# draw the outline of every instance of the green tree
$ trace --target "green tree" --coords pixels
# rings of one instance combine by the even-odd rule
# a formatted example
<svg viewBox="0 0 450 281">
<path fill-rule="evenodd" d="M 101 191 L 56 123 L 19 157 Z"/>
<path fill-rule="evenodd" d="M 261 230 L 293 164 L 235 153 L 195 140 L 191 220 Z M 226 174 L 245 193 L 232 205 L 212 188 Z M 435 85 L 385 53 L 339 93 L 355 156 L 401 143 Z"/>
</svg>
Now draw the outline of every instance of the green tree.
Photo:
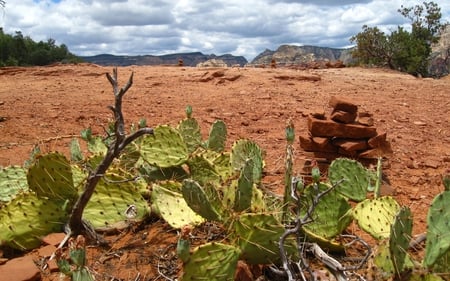
<svg viewBox="0 0 450 281">
<path fill-rule="evenodd" d="M 364 26 L 362 31 L 350 39 L 351 42 L 356 42 L 356 46 L 353 55 L 356 58 L 363 64 L 369 64 L 381 66 L 388 66 L 393 69 L 397 69 L 418 76 L 418 75 L 427 76 L 427 71 L 428 59 L 431 53 L 431 44 L 439 40 L 439 33 L 446 26 L 440 22 L 442 14 L 439 6 L 433 2 L 423 2 L 423 4 L 412 7 L 402 7 L 398 11 L 400 14 L 411 21 L 411 31 L 408 31 L 398 25 L 396 30 L 387 35 L 375 27 Z"/>
</svg>

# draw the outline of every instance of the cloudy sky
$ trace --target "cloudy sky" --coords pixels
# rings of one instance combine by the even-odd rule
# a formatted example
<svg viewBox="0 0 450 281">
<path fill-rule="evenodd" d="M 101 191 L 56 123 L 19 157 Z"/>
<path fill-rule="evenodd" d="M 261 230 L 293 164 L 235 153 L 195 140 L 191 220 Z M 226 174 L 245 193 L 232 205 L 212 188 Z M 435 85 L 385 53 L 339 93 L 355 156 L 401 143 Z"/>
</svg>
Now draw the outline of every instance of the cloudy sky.
<svg viewBox="0 0 450 281">
<path fill-rule="evenodd" d="M 57 44 L 66 44 L 71 52 L 80 55 L 93 55 L 107 53 L 118 55 L 140 55 L 149 54 L 156 55 L 180 52 L 200 51 L 206 54 L 225 54 L 244 55 L 249 61 L 267 48 L 273 50 L 282 44 L 311 45 L 331 47 L 346 47 L 350 45 L 349 38 L 358 33 L 363 25 L 376 26 L 387 32 L 401 25 L 409 23 L 396 11 L 402 5 L 409 7 L 424 2 L 408 0 L 371 0 L 364 1 L 344 0 L 170 0 L 6 0 L 5 8 L 1 10 L 0 23 L 6 33 L 13 34 L 17 30 L 37 41 L 51 38 L 56 40 Z M 444 21 L 450 21 L 450 0 L 434 0 L 441 8 Z"/>
</svg>

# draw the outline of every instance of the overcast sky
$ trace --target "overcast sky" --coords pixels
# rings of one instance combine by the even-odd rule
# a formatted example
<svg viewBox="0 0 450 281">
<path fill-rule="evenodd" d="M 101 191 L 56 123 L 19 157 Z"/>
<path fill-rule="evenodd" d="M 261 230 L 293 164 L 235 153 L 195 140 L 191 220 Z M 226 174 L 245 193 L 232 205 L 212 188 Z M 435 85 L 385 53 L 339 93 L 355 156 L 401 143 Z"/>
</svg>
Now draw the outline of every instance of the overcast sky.
<svg viewBox="0 0 450 281">
<path fill-rule="evenodd" d="M 66 44 L 71 52 L 77 55 L 93 55 L 105 53 L 120 55 L 141 55 L 148 54 L 157 55 L 170 53 L 200 51 L 206 54 L 225 54 L 242 55 L 251 60 L 266 48 L 274 50 L 281 44 L 312 45 L 331 47 L 346 47 L 350 45 L 349 38 L 359 32 L 364 24 L 380 27 L 385 32 L 408 23 L 396 10 L 403 4 L 408 7 L 424 2 L 408 0 L 381 0 L 363 1 L 341 0 L 186 0 L 7 0 L 1 16 L 0 23 L 6 33 L 12 34 L 17 30 L 37 41 L 51 38 L 56 40 L 57 44 Z M 444 21 L 450 21 L 450 0 L 434 0 L 441 8 Z"/>
</svg>

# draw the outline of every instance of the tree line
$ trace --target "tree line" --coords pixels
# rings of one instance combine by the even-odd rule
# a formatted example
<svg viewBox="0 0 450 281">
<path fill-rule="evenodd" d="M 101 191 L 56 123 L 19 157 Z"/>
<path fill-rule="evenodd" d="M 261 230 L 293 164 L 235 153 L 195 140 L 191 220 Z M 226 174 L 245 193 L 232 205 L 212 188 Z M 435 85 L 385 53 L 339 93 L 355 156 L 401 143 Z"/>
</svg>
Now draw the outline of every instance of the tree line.
<svg viewBox="0 0 450 281">
<path fill-rule="evenodd" d="M 429 60 L 432 50 L 431 45 L 439 41 L 440 35 L 448 23 L 441 23 L 441 19 L 442 15 L 440 7 L 434 2 L 423 2 L 423 4 L 410 7 L 401 6 L 398 12 L 403 16 L 410 21 L 411 26 L 407 28 L 399 26 L 388 35 L 377 27 L 371 27 L 364 25 L 361 32 L 351 38 L 350 41 L 356 43 L 355 49 L 352 54 L 360 63 L 365 64 L 379 66 L 384 66 L 417 76 L 429 76 L 428 70 Z"/>
<path fill-rule="evenodd" d="M 82 60 L 70 52 L 65 44 L 57 45 L 54 39 L 48 39 L 46 42 L 42 41 L 36 42 L 31 37 L 23 35 L 21 31 L 16 31 L 14 35 L 4 33 L 2 28 L 0 26 L 0 66 L 31 66 L 35 65 L 40 66 L 46 65 L 58 62 L 65 62 L 69 63 L 78 62 Z"/>
</svg>

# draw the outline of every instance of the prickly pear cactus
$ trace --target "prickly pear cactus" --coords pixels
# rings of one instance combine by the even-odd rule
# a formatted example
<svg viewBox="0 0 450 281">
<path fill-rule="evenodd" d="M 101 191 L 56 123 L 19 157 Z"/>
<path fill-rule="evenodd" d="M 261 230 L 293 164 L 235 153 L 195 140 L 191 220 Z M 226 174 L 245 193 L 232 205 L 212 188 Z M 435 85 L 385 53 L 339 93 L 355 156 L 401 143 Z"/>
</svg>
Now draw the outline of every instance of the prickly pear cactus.
<svg viewBox="0 0 450 281">
<path fill-rule="evenodd" d="M 202 280 L 233 281 L 238 260 L 240 253 L 239 249 L 230 245 L 213 242 L 200 246 L 193 250 L 187 262 L 183 265 L 182 281 L 191 281 Z"/>
<path fill-rule="evenodd" d="M 142 139 L 140 151 L 143 159 L 151 165 L 163 168 L 174 166 L 178 166 L 186 162 L 188 158 L 188 150 L 179 132 L 175 129 L 167 125 L 162 125 L 155 127 L 153 135 L 147 135 Z"/>
<path fill-rule="evenodd" d="M 329 181 L 333 184 L 340 182 L 336 189 L 340 193 L 346 197 L 358 202 L 359 202 L 367 198 L 367 190 L 369 186 L 369 180 L 370 176 L 368 171 L 357 161 L 344 158 L 339 158 L 334 160 L 329 167 L 328 173 Z"/>
<path fill-rule="evenodd" d="M 279 244 L 279 239 L 285 230 L 281 223 L 273 215 L 267 214 L 259 214 L 247 213 L 241 215 L 234 221 L 232 226 L 234 230 L 232 234 L 235 235 L 236 243 L 241 251 L 241 258 L 250 264 L 264 264 L 277 263 L 280 259 L 278 242 Z M 296 248 L 293 239 L 288 238 L 285 245 L 286 250 L 290 253 L 294 253 Z"/>
<path fill-rule="evenodd" d="M 29 192 L 17 194 L 8 204 L 0 208 L 0 244 L 5 244 L 13 248 L 21 250 L 28 250 L 37 247 L 41 244 L 40 238 L 52 232 L 62 232 L 65 221 L 67 222 L 69 210 L 64 206 L 65 201 L 51 200 L 46 198 L 38 197 L 35 193 Z"/>
<path fill-rule="evenodd" d="M 82 161 L 84 157 L 83 157 L 78 139 L 74 138 L 73 138 L 70 143 L 70 157 L 72 162 L 77 162 Z"/>
<path fill-rule="evenodd" d="M 204 150 L 206 151 L 199 152 L 197 155 L 202 157 L 210 161 L 213 165 L 215 170 L 222 180 L 224 180 L 232 176 L 233 172 L 230 161 L 230 153 L 226 152 L 222 152 L 220 153 L 210 150 Z"/>
<path fill-rule="evenodd" d="M 187 118 L 184 119 L 179 123 L 177 128 L 186 144 L 189 153 L 193 152 L 202 144 L 202 139 L 200 127 L 196 119 L 191 117 L 192 113 L 192 107 L 188 106 L 186 109 Z"/>
<path fill-rule="evenodd" d="M 146 179 L 150 182 L 159 181 L 171 180 L 180 181 L 189 177 L 188 173 L 184 170 L 182 166 L 178 166 L 163 168 L 152 166 L 146 163 L 141 164 L 138 168 L 140 175 Z"/>
<path fill-rule="evenodd" d="M 254 164 L 253 167 L 253 179 L 255 183 L 259 183 L 262 177 L 262 173 L 264 165 L 263 157 L 263 153 L 261 149 L 257 144 L 252 141 L 245 139 L 240 139 L 233 144 L 232 148 L 231 157 L 230 162 L 231 160 L 231 165 L 234 170 L 240 171 L 244 166 L 247 160 L 248 159 L 252 159 Z"/>
<path fill-rule="evenodd" d="M 126 177 L 122 175 L 123 173 L 116 170 L 111 170 L 99 181 L 94 192 L 83 213 L 83 218 L 90 222 L 95 228 L 102 231 L 106 231 L 124 228 L 128 226 L 128 222 L 133 221 L 141 221 L 149 214 L 149 208 L 147 203 L 141 195 L 139 185 L 144 184 L 143 182 L 137 183 L 133 181 L 132 177 Z"/>
<path fill-rule="evenodd" d="M 152 186 L 152 192 L 151 199 L 153 212 L 154 212 L 161 217 L 172 227 L 178 229 L 188 224 L 195 225 L 202 223 L 204 220 L 201 216 L 197 214 L 188 206 L 181 193 L 181 183 L 177 182 L 161 182 Z"/>
<path fill-rule="evenodd" d="M 187 204 L 193 211 L 201 216 L 207 220 L 216 221 L 221 221 L 221 216 L 218 210 L 211 204 L 212 200 L 208 196 L 200 185 L 200 184 L 195 181 L 190 179 L 187 179 L 183 181 L 182 187 L 182 191 L 183 197 Z"/>
<path fill-rule="evenodd" d="M 375 238 L 380 239 L 389 238 L 390 234 L 390 229 L 396 215 L 400 209 L 399 204 L 392 197 L 386 196 L 373 199 L 367 199 L 359 203 L 354 207 L 353 212 L 353 217 L 357 222 L 361 229 L 367 232 Z"/>
<path fill-rule="evenodd" d="M 373 255 L 369 261 L 369 268 L 373 270 L 367 277 L 372 277 L 368 280 L 391 280 L 394 275 L 396 271 L 395 267 L 392 260 L 389 247 L 389 241 L 385 240 L 378 243 L 374 251 Z M 404 268 L 412 269 L 414 266 L 412 259 L 406 254 L 404 264 Z"/>
<path fill-rule="evenodd" d="M 328 240 L 343 232 L 352 221 L 351 210 L 351 206 L 343 196 L 339 194 L 336 190 L 333 190 L 321 197 L 316 206 L 312 215 L 313 217 L 313 221 L 303 226 L 304 229 Z M 316 196 L 317 192 L 321 192 L 326 190 L 331 187 L 323 183 L 319 183 L 319 187 L 317 190 L 311 186 L 305 189 L 305 194 L 306 198 L 312 198 Z M 308 207 L 313 202 L 308 202 Z M 301 213 L 305 214 L 306 210 Z"/>
<path fill-rule="evenodd" d="M 62 154 L 56 153 L 50 153 L 36 158 L 34 164 L 29 168 L 27 177 L 29 188 L 35 192 L 40 197 L 47 197 L 53 199 L 74 201 L 78 195 L 78 191 L 74 186 L 72 173 L 72 169 L 68 160 Z"/>
<path fill-rule="evenodd" d="M 250 209 L 253 195 L 253 159 L 248 159 L 245 164 L 240 174 L 238 181 L 237 187 L 235 192 L 234 209 L 235 212 L 241 212 L 245 210 Z"/>
<path fill-rule="evenodd" d="M 434 198 L 430 206 L 427 216 L 427 234 L 425 255 L 423 263 L 425 267 L 432 268 L 439 258 L 443 256 L 450 251 L 450 226 L 449 222 L 450 214 L 450 190 L 445 190 Z"/>
<path fill-rule="evenodd" d="M 222 152 L 224 151 L 227 134 L 227 131 L 225 123 L 221 120 L 216 120 L 212 125 L 210 130 L 208 139 L 206 143 L 206 148 L 217 152 Z"/>
<path fill-rule="evenodd" d="M 0 205 L 11 200 L 17 193 L 28 190 L 28 187 L 25 169 L 19 166 L 10 166 L 5 168 L 0 168 Z"/>
<path fill-rule="evenodd" d="M 187 162 L 187 163 L 191 177 L 202 185 L 212 182 L 219 183 L 220 179 L 220 176 L 216 170 L 213 163 L 203 157 L 198 155 L 193 155 Z"/>
<path fill-rule="evenodd" d="M 413 222 L 412 217 L 411 210 L 405 206 L 400 209 L 395 218 L 394 222 L 391 227 L 389 242 L 389 249 L 392 262 L 393 263 L 395 272 L 398 277 L 406 270 L 407 252 L 408 247 L 411 240 Z"/>
</svg>

